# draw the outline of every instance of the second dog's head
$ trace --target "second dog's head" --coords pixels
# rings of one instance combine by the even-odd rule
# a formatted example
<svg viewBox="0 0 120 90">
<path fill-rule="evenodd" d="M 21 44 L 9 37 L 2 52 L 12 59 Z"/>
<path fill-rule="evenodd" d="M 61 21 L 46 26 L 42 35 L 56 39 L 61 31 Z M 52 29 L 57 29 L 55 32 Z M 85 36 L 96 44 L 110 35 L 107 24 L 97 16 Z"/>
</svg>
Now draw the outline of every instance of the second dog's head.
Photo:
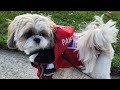
<svg viewBox="0 0 120 90">
<path fill-rule="evenodd" d="M 20 15 L 15 17 L 13 21 L 12 21 L 8 27 L 8 38 L 7 42 L 8 48 L 15 49 L 13 48 L 17 48 L 22 51 L 23 51 L 27 54 L 28 54 L 32 51 L 38 49 L 44 49 L 53 47 L 53 34 L 54 28 L 53 28 L 55 24 L 50 18 L 42 15 L 32 14 L 23 14 L 25 15 Z"/>
</svg>

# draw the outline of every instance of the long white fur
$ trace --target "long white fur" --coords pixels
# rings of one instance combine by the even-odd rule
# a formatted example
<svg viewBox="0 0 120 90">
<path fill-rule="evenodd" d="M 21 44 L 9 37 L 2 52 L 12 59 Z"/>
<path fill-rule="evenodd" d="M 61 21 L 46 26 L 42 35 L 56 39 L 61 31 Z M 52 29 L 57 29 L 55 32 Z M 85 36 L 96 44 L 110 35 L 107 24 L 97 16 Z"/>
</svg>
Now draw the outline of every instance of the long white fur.
<svg viewBox="0 0 120 90">
<path fill-rule="evenodd" d="M 91 76 L 97 79 L 110 79 L 111 65 L 112 60 L 114 55 L 114 51 L 111 45 L 109 46 L 110 50 L 107 52 L 102 51 L 99 57 L 96 62 L 95 66 L 91 74 Z"/>
<path fill-rule="evenodd" d="M 87 73 L 90 73 L 93 77 L 98 78 L 110 78 L 110 72 L 111 62 L 114 55 L 114 51 L 111 45 L 111 43 L 115 43 L 117 40 L 117 36 L 118 30 L 116 26 L 116 22 L 112 21 L 113 20 L 110 20 L 106 23 L 103 22 L 103 14 L 101 17 L 97 16 L 95 16 L 95 20 L 93 22 L 89 23 L 81 34 L 82 34 L 82 36 L 79 40 L 78 42 L 79 42 L 77 50 L 79 51 L 79 56 L 80 54 L 79 60 L 80 60 L 84 63 L 86 70 L 83 72 Z M 101 51 L 99 58 L 97 58 L 95 48 L 93 47 L 99 48 Z"/>
<path fill-rule="evenodd" d="M 15 40 L 17 40 L 17 38 L 21 37 L 21 34 L 22 36 L 24 32 L 20 32 L 19 35 L 18 37 L 18 31 L 21 30 L 22 31 L 23 30 L 27 30 L 28 29 L 29 31 L 29 28 L 34 27 L 36 27 L 36 29 L 45 29 L 43 28 L 48 29 L 51 27 L 52 27 L 50 23 L 50 19 L 48 16 L 47 18 L 44 16 L 36 14 L 23 14 L 25 15 L 20 15 L 16 17 L 15 18 L 13 22 L 14 23 L 13 26 L 14 24 L 13 29 L 15 32 L 16 30 L 15 35 Z M 49 33 L 52 33 L 51 30 L 48 30 Z M 38 25 L 43 25 L 41 27 L 39 26 L 38 28 Z"/>
</svg>

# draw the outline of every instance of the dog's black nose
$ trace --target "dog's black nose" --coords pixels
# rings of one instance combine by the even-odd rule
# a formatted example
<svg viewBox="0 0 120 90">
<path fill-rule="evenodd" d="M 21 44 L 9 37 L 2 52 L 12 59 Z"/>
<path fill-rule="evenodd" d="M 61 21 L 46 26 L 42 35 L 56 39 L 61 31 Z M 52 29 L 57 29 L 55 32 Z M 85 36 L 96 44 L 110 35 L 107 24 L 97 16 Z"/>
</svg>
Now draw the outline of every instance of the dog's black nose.
<svg viewBox="0 0 120 90">
<path fill-rule="evenodd" d="M 34 40 L 36 43 L 40 43 L 40 39 L 38 38 L 34 38 Z"/>
</svg>

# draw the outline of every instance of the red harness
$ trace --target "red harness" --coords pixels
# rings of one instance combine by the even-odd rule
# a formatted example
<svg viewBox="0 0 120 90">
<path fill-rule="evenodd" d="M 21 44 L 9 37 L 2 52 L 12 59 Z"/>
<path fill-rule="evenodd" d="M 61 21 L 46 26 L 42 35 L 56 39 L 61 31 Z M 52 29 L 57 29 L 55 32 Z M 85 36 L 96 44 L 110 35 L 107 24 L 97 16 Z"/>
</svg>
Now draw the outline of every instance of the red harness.
<svg viewBox="0 0 120 90">
<path fill-rule="evenodd" d="M 54 62 L 51 62 L 54 66 L 55 67 L 49 70 L 50 69 L 46 69 L 48 64 L 51 64 L 49 63 L 32 63 L 32 67 L 33 66 L 38 69 L 37 76 L 41 79 L 51 79 L 53 74 L 54 74 L 54 72 L 58 70 L 60 68 L 68 68 L 73 66 L 65 60 L 62 56 L 63 53 L 71 62 L 72 63 L 76 66 L 79 66 L 83 64 L 79 61 L 78 60 L 78 52 L 73 50 L 76 50 L 70 47 L 74 47 L 76 46 L 72 44 L 74 44 L 73 42 L 73 38 L 74 28 L 71 26 L 62 26 L 58 25 L 53 29 L 55 29 L 54 42 L 54 52 L 53 52 L 55 57 L 53 58 L 55 59 Z M 68 48 L 69 47 L 71 48 Z"/>
</svg>

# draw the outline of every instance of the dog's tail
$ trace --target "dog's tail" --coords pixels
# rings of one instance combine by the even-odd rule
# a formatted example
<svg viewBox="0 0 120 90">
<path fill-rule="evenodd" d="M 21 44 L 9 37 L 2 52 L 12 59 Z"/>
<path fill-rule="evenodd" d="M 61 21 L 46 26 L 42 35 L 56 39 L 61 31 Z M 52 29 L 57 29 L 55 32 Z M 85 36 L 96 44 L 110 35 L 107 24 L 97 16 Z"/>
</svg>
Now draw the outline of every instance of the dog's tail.
<svg viewBox="0 0 120 90">
<path fill-rule="evenodd" d="M 82 60 L 86 68 L 86 72 L 92 72 L 93 69 L 95 65 L 97 57 L 96 56 L 96 52 L 95 47 L 103 51 L 105 51 L 109 50 L 109 46 L 111 43 L 115 43 L 117 40 L 117 38 L 118 30 L 116 26 L 116 22 L 112 20 L 109 20 L 106 24 L 103 20 L 103 16 L 105 15 L 100 16 L 102 17 L 97 16 L 93 17 L 95 18 L 95 20 L 91 22 L 85 27 L 81 37 L 78 41 L 78 46 L 77 50 L 79 51 L 79 56 L 80 54 L 79 60 Z"/>
<path fill-rule="evenodd" d="M 96 38 L 102 38 L 103 40 L 103 42 L 112 43 L 116 43 L 117 42 L 117 38 L 118 30 L 116 26 L 116 22 L 112 20 L 110 20 L 106 23 L 104 23 L 103 19 L 104 13 L 101 17 L 97 16 L 93 17 L 96 19 L 94 21 L 90 23 L 86 26 L 85 30 L 93 30 L 99 34 L 98 36 L 96 33 L 95 37 L 96 35 Z M 99 41 L 101 39 L 98 39 L 98 43 Z"/>
<path fill-rule="evenodd" d="M 103 22 L 103 16 L 105 15 L 100 16 L 102 17 L 98 16 L 95 16 L 95 18 L 94 16 L 95 20 L 88 24 L 87 25 L 84 29 L 84 31 L 82 33 L 83 36 L 77 41 L 80 42 L 80 44 L 78 46 L 78 51 L 79 49 L 79 48 L 83 47 L 84 48 L 88 48 L 96 46 L 97 48 L 97 46 L 100 47 L 106 48 L 108 44 L 115 43 L 117 42 L 117 35 L 119 30 L 118 30 L 116 26 L 116 22 L 112 20 L 110 20 L 106 23 Z M 82 45 L 81 43 L 82 42 Z"/>
</svg>

